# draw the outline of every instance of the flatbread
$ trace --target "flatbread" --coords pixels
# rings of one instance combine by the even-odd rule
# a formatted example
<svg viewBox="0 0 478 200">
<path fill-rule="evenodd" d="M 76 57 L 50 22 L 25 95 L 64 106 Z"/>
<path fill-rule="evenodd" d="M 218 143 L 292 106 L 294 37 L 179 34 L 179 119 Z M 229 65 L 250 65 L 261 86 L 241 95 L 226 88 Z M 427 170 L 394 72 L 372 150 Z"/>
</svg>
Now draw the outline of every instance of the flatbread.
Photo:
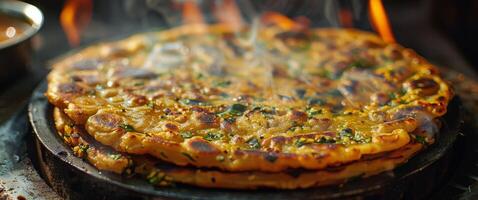
<svg viewBox="0 0 478 200">
<path fill-rule="evenodd" d="M 387 152 L 375 157 L 365 158 L 360 161 L 341 166 L 332 167 L 322 170 L 315 171 L 301 170 L 273 173 L 261 172 L 226 172 L 214 169 L 200 169 L 189 167 L 172 166 L 172 165 L 150 157 L 139 155 L 130 155 L 114 151 L 94 141 L 81 127 L 73 125 L 71 120 L 56 107 L 54 110 L 54 117 L 55 123 L 58 133 L 71 148 L 76 156 L 84 158 L 90 163 L 100 170 L 112 172 L 130 177 L 134 175 L 141 177 L 145 179 L 152 184 L 160 186 L 170 186 L 176 183 L 212 188 L 246 189 L 267 188 L 290 189 L 316 187 L 343 183 L 353 179 L 364 178 L 394 169 L 397 166 L 405 162 L 423 147 L 420 143 L 410 143 L 399 149 L 391 152 Z"/>
<path fill-rule="evenodd" d="M 395 44 L 386 43 L 374 34 L 350 29 L 314 29 L 298 31 L 286 30 L 275 27 L 264 27 L 255 32 L 246 30 L 234 33 L 221 26 L 186 26 L 154 33 L 143 33 L 118 41 L 91 46 L 56 63 L 48 77 L 48 90 L 46 95 L 51 103 L 60 108 L 78 125 L 84 126 L 87 132 L 99 142 L 120 152 L 138 155 L 150 155 L 179 166 L 190 166 L 216 168 L 222 171 L 249 171 L 280 172 L 291 169 L 318 170 L 355 162 L 367 157 L 397 150 L 417 141 L 423 144 L 432 144 L 439 126 L 435 120 L 446 112 L 446 107 L 453 94 L 448 84 L 440 77 L 436 68 L 412 51 Z"/>
</svg>

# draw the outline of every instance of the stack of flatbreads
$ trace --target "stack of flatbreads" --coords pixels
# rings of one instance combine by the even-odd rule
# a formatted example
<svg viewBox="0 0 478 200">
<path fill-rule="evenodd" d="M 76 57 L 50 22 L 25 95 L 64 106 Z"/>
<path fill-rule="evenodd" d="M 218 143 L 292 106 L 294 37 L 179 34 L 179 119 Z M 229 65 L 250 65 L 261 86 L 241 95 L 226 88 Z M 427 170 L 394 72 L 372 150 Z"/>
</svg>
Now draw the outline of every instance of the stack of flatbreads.
<svg viewBox="0 0 478 200">
<path fill-rule="evenodd" d="M 433 144 L 440 127 L 439 118 L 446 113 L 447 105 L 453 95 L 449 86 L 440 76 L 436 68 L 412 51 L 392 43 L 386 43 L 374 34 L 351 29 L 311 29 L 291 30 L 270 26 L 234 32 L 221 25 L 190 25 L 163 31 L 137 34 L 121 40 L 93 45 L 58 61 L 49 75 L 46 95 L 55 108 L 53 114 L 58 133 L 78 157 L 82 157 L 100 170 L 109 171 L 128 176 L 140 176 L 154 185 L 163 186 L 179 183 L 204 187 L 245 189 L 266 188 L 294 189 L 336 184 L 389 171 L 404 163 L 425 147 Z"/>
</svg>

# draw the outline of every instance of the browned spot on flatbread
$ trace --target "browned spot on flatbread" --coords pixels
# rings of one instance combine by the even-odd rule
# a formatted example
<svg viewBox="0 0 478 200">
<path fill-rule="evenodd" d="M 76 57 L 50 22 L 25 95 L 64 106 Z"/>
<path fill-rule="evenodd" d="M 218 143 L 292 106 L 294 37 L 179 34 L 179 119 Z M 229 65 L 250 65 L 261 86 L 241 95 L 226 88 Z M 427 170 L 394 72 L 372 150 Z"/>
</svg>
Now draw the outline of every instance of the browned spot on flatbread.
<svg viewBox="0 0 478 200">
<path fill-rule="evenodd" d="M 217 148 L 208 142 L 203 139 L 199 138 L 193 138 L 188 141 L 188 145 L 193 151 L 201 153 L 211 154 L 215 154 L 220 152 Z"/>
<path fill-rule="evenodd" d="M 199 113 L 199 116 L 198 114 L 197 118 L 202 124 L 207 126 L 210 127 L 217 125 L 218 121 L 218 120 L 214 114 L 210 113 Z"/>
<path fill-rule="evenodd" d="M 293 121 L 297 122 L 302 123 L 306 121 L 308 117 L 306 113 L 299 111 L 293 110 L 295 111 L 292 111 L 290 118 Z"/>
<path fill-rule="evenodd" d="M 179 130 L 178 126 L 177 126 L 174 124 L 170 123 L 166 123 L 165 126 L 169 131 L 178 131 Z"/>
<path fill-rule="evenodd" d="M 100 113 L 92 116 L 88 119 L 90 126 L 95 126 L 95 128 L 98 128 L 106 130 L 114 130 L 120 127 L 121 126 L 123 121 L 121 117 L 117 115 L 109 113 Z"/>
<path fill-rule="evenodd" d="M 75 83 L 64 83 L 60 85 L 59 86 L 58 88 L 60 93 L 72 93 L 79 94 L 83 93 L 84 89 L 79 86 Z"/>
</svg>

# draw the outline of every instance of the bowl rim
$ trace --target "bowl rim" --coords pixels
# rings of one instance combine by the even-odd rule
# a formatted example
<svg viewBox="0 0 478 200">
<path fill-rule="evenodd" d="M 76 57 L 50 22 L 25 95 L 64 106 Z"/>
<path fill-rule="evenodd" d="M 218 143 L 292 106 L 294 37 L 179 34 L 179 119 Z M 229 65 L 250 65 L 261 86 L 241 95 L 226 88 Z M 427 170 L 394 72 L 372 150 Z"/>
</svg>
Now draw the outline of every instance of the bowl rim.
<svg viewBox="0 0 478 200">
<path fill-rule="evenodd" d="M 10 0 L 6 1 L 0 1 L 0 13 L 13 16 L 17 15 L 29 21 L 31 27 L 26 30 L 18 36 L 8 40 L 0 42 L 0 49 L 4 49 L 13 46 L 22 42 L 30 38 L 38 32 L 42 26 L 44 22 L 44 18 L 43 14 L 40 9 L 33 5 L 27 3 L 14 0 Z"/>
</svg>

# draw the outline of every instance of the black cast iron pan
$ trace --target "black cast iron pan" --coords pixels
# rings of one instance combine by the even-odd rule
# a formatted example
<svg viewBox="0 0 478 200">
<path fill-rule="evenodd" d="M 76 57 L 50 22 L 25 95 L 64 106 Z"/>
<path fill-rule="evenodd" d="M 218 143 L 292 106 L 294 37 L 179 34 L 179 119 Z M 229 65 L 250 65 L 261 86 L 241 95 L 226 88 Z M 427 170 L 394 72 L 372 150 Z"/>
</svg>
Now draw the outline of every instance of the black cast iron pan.
<svg viewBox="0 0 478 200">
<path fill-rule="evenodd" d="M 289 190 L 239 190 L 209 189 L 183 185 L 178 185 L 174 187 L 154 187 L 141 178 L 127 178 L 114 174 L 99 171 L 82 159 L 74 156 L 69 148 L 57 135 L 53 124 L 52 113 L 53 108 L 48 102 L 44 94 L 46 90 L 45 80 L 34 92 L 29 107 L 29 116 L 34 136 L 34 141 L 30 146 L 33 161 L 40 174 L 53 189 L 57 191 L 60 195 L 69 199 L 245 199 L 249 200 L 260 199 L 321 199 L 342 198 L 383 199 L 419 199 L 426 198 L 435 187 L 445 179 L 452 148 L 462 122 L 462 112 L 459 99 L 455 98 L 449 105 L 448 112 L 443 118 L 443 125 L 436 142 L 424 151 L 420 153 L 403 165 L 393 171 L 362 179 L 351 181 L 342 185 L 309 189 Z"/>
</svg>

